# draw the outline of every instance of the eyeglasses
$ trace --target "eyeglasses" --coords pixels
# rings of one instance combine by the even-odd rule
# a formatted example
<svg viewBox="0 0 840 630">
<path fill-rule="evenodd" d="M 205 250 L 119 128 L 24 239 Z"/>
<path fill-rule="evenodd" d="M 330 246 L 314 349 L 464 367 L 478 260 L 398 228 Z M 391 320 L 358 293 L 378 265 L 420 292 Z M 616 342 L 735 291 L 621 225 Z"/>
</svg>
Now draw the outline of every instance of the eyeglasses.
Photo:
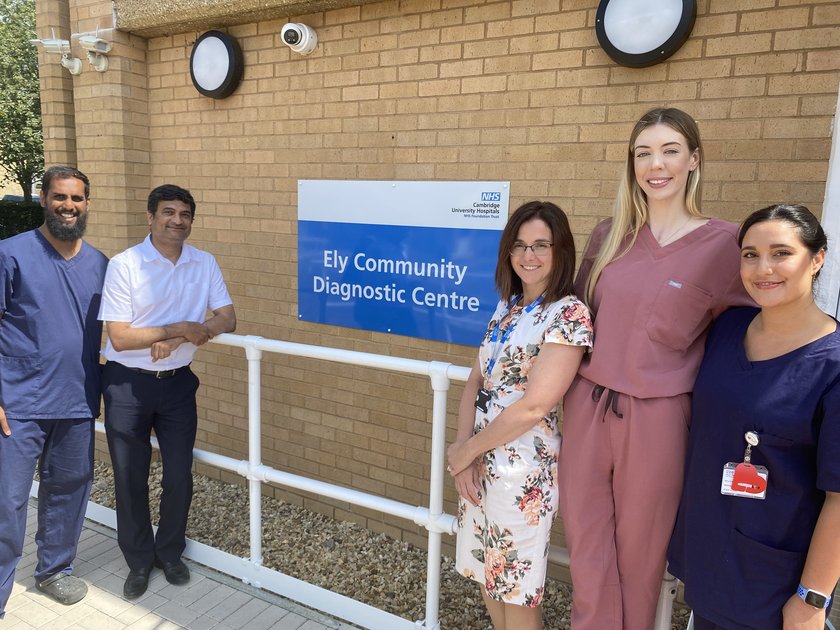
<svg viewBox="0 0 840 630">
<path fill-rule="evenodd" d="M 527 250 L 530 248 L 534 255 L 541 257 L 548 254 L 553 244 L 545 241 L 539 241 L 531 245 L 517 244 L 511 247 L 510 252 L 511 256 L 523 256 Z"/>
</svg>

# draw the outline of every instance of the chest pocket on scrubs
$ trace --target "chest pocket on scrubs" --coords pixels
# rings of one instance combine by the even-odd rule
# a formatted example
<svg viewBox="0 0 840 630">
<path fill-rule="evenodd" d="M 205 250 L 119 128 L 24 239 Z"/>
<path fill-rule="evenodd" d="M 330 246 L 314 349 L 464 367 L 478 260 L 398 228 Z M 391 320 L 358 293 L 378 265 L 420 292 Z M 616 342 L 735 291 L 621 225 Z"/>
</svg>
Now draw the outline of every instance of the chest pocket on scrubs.
<svg viewBox="0 0 840 630">
<path fill-rule="evenodd" d="M 767 432 L 759 429 L 755 429 L 758 433 L 760 442 L 758 444 L 770 447 L 784 448 L 788 448 L 798 445 L 794 439 Z"/>
<path fill-rule="evenodd" d="M 646 325 L 646 331 L 650 339 L 663 344 L 672 349 L 682 351 L 686 350 L 711 322 L 712 318 L 711 310 L 712 302 L 712 295 L 701 288 L 679 280 L 669 279 L 660 289 L 655 300 Z"/>
</svg>

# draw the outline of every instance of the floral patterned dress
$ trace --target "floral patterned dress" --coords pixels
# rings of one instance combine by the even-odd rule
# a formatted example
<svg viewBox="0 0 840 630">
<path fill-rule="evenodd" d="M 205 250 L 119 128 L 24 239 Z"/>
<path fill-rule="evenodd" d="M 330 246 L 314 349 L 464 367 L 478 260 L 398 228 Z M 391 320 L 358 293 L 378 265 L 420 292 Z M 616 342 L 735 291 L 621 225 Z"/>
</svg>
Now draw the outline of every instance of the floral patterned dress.
<svg viewBox="0 0 840 630">
<path fill-rule="evenodd" d="M 490 597 L 501 602 L 534 607 L 540 605 L 543 595 L 551 526 L 558 507 L 557 458 L 560 440 L 556 407 L 530 430 L 515 440 L 485 453 L 480 464 L 480 505 L 476 507 L 459 498 L 456 569 L 464 576 L 483 583 Z M 592 324 L 588 308 L 574 296 L 567 296 L 556 302 L 537 306 L 529 310 L 519 302 L 511 309 L 508 303 L 500 302 L 484 336 L 479 351 L 479 360 L 486 378 L 488 366 L 492 365 L 492 372 L 484 384 L 492 397 L 486 413 L 476 409 L 474 432 L 478 433 L 491 422 L 507 407 L 521 398 L 527 386 L 528 374 L 544 342 L 592 347 Z M 498 322 L 498 342 L 492 342 L 492 336 Z M 499 341 L 513 324 L 503 343 Z"/>
</svg>

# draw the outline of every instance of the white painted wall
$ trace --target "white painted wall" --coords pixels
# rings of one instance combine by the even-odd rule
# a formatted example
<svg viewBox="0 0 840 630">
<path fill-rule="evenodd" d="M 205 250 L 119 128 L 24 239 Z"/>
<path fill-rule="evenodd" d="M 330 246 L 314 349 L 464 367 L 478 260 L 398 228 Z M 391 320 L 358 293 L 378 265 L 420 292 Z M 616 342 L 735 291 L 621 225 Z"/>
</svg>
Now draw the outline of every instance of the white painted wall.
<svg viewBox="0 0 840 630">
<path fill-rule="evenodd" d="M 822 218 L 822 224 L 827 234 L 828 240 L 828 253 L 826 263 L 818 281 L 817 302 L 823 310 L 836 317 L 840 317 L 840 125 L 838 121 L 840 117 L 840 91 L 838 91 L 838 101 L 832 128 L 832 146 L 831 150 Z"/>
</svg>

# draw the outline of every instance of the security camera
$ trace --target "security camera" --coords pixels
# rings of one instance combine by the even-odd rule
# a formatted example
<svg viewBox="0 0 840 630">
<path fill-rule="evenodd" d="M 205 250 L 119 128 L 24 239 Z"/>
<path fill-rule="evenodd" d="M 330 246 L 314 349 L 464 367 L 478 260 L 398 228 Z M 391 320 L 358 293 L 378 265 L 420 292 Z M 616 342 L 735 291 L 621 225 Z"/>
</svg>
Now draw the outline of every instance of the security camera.
<svg viewBox="0 0 840 630">
<path fill-rule="evenodd" d="M 317 34 L 312 28 L 304 24 L 296 23 L 286 23 L 281 30 L 281 37 L 284 43 L 288 46 L 295 52 L 304 55 L 310 54 L 315 48 L 317 44 Z"/>
<path fill-rule="evenodd" d="M 67 40 L 53 38 L 51 39 L 35 39 L 30 41 L 34 44 L 41 44 L 46 52 L 65 54 L 70 54 L 70 42 Z"/>
<path fill-rule="evenodd" d="M 81 60 L 72 56 L 69 40 L 53 38 L 47 39 L 38 39 L 30 40 L 33 45 L 41 44 L 46 52 L 53 53 L 57 53 L 61 55 L 61 65 L 69 71 L 73 75 L 79 75 L 82 71 L 82 64 Z"/>
<path fill-rule="evenodd" d="M 102 54 L 107 54 L 112 49 L 112 44 L 104 39 L 88 35 L 90 36 L 81 36 L 78 40 L 79 44 L 87 51 Z"/>
</svg>

